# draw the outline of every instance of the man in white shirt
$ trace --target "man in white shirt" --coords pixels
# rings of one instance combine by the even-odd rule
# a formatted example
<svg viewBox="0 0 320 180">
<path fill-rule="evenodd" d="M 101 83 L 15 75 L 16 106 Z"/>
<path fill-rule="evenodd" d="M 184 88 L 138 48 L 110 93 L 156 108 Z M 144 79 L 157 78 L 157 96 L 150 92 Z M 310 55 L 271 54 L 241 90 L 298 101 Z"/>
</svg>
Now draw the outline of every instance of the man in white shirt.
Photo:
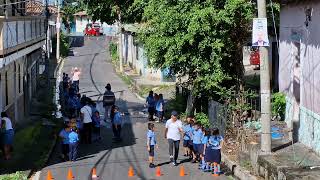
<svg viewBox="0 0 320 180">
<path fill-rule="evenodd" d="M 81 69 L 78 69 L 76 66 L 73 70 L 72 68 L 72 83 L 75 87 L 77 92 L 79 92 L 79 83 L 81 71 Z"/>
<path fill-rule="evenodd" d="M 88 100 L 86 100 L 85 105 L 85 106 L 81 108 L 80 113 L 81 111 L 81 119 L 83 122 L 84 139 L 84 142 L 90 144 L 91 144 L 92 128 L 92 110 L 90 106 L 88 104 Z"/>
<path fill-rule="evenodd" d="M 183 132 L 182 126 L 182 122 L 179 120 L 178 119 L 178 113 L 175 111 L 174 110 L 171 114 L 171 118 L 168 120 L 167 121 L 165 127 L 166 127 L 165 134 L 165 138 L 168 139 L 169 146 L 169 150 L 170 160 L 173 164 L 175 166 L 179 165 L 177 163 L 177 162 L 179 151 L 179 146 L 182 132 Z M 173 148 L 174 150 L 174 156 L 173 153 Z"/>
</svg>

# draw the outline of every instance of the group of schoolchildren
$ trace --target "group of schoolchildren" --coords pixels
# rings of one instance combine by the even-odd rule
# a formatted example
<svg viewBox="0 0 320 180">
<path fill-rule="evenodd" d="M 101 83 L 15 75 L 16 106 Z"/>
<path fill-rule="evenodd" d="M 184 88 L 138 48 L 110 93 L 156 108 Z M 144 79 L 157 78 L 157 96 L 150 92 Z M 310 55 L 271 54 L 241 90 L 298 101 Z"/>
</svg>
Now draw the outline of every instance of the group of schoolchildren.
<svg viewBox="0 0 320 180">
<path fill-rule="evenodd" d="M 149 121 L 155 121 L 154 116 L 155 114 L 157 118 L 156 122 L 163 122 L 164 112 L 164 103 L 163 94 L 159 94 L 155 93 L 152 91 L 150 91 L 148 97 L 147 96 L 146 101 L 148 109 L 149 117 Z"/>
<path fill-rule="evenodd" d="M 221 148 L 223 144 L 223 137 L 219 133 L 219 129 L 215 128 L 213 129 L 209 129 L 202 127 L 200 123 L 195 121 L 195 120 L 192 116 L 188 116 L 183 127 L 183 136 L 184 156 L 189 158 L 191 161 L 191 163 L 195 163 L 199 162 L 199 169 L 205 172 L 211 172 L 213 174 L 218 176 L 221 172 L 220 168 L 221 158 Z M 153 123 L 148 123 L 147 141 L 147 145 L 149 156 L 149 168 L 155 168 L 154 161 L 154 151 L 157 146 L 155 130 L 155 127 Z"/>
<path fill-rule="evenodd" d="M 199 169 L 205 172 L 220 172 L 221 154 L 221 150 L 223 139 L 221 135 L 219 135 L 219 131 L 217 128 L 211 129 L 206 128 L 202 126 L 199 122 L 195 122 L 195 120 L 192 116 L 188 116 L 186 122 L 183 127 L 184 135 L 183 140 L 184 152 L 185 152 L 184 156 L 189 157 L 192 163 L 199 162 Z"/>
</svg>

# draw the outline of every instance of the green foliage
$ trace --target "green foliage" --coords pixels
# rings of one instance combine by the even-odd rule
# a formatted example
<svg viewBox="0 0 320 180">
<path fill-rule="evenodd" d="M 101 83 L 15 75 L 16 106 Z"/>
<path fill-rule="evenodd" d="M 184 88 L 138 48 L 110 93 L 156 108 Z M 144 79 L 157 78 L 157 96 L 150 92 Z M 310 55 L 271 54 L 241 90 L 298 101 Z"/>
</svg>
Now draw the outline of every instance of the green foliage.
<svg viewBox="0 0 320 180">
<path fill-rule="evenodd" d="M 198 0 L 169 2 L 164 0 L 150 0 L 144 10 L 144 18 L 147 22 L 141 30 L 140 39 L 143 43 L 152 66 L 161 69 L 168 68 L 180 78 L 187 77 L 182 85 L 192 90 L 195 95 L 198 96 L 205 94 L 209 96 L 213 96 L 215 91 L 223 90 L 220 87 L 230 87 L 237 84 L 241 78 L 243 73 L 242 69 L 242 47 L 246 42 L 249 35 L 249 27 L 253 13 L 253 7 L 249 0 L 232 0 L 220 1 L 212 0 L 200 1 Z"/>
<path fill-rule="evenodd" d="M 60 53 L 62 57 L 67 57 L 69 52 L 70 46 L 69 41 L 69 37 L 67 36 L 62 33 L 60 35 Z"/>
<path fill-rule="evenodd" d="M 203 126 L 207 128 L 211 127 L 210 122 L 208 117 L 205 113 L 199 112 L 201 113 L 196 113 L 195 116 L 196 121 L 198 122 Z"/>
<path fill-rule="evenodd" d="M 0 176 L 0 180 L 27 180 L 27 175 L 22 173 L 23 172 L 17 172 L 15 173 L 6 175 L 2 175 Z"/>
<path fill-rule="evenodd" d="M 129 10 L 134 1 L 135 0 L 87 0 L 88 9 L 88 13 L 92 16 L 93 20 L 100 20 L 109 24 L 112 24 L 119 20 L 119 16 L 121 17 L 120 20 L 125 23 L 129 23 L 137 21 L 139 22 L 137 14 L 132 14 Z M 138 11 L 134 11 L 135 13 Z"/>
<path fill-rule="evenodd" d="M 171 114 L 172 111 L 174 110 L 180 113 L 185 112 L 186 106 L 186 99 L 184 95 L 180 94 L 176 94 L 173 98 L 171 98 L 165 106 L 166 110 L 165 113 L 165 117 L 169 118 Z M 181 115 L 183 115 L 182 113 Z"/>
<path fill-rule="evenodd" d="M 286 99 L 285 94 L 281 93 L 282 92 L 277 92 L 272 95 L 272 115 L 275 116 L 279 114 L 282 120 L 284 118 L 286 106 Z"/>
<path fill-rule="evenodd" d="M 117 44 L 113 43 L 115 42 L 110 42 L 109 45 L 109 49 L 111 56 L 112 61 L 113 63 L 117 63 L 119 58 Z"/>
</svg>

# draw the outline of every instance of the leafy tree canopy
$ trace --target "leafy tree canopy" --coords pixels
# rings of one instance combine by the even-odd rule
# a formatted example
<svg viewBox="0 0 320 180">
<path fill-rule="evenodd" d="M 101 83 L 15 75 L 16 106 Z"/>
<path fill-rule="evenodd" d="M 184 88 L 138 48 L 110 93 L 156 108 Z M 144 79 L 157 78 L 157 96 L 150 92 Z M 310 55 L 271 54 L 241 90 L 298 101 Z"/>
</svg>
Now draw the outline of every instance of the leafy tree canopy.
<svg viewBox="0 0 320 180">
<path fill-rule="evenodd" d="M 254 13 L 254 9 L 249 0 L 227 0 L 223 1 L 217 0 L 182 0 L 178 1 L 166 0 L 150 0 L 144 8 L 144 18 L 147 22 L 144 27 L 140 36 L 149 57 L 151 65 L 157 68 L 170 68 L 172 72 L 182 77 L 187 77 L 185 85 L 192 88 L 193 92 L 197 95 L 205 94 L 211 96 L 219 89 L 237 84 L 239 77 L 243 74 L 242 61 L 242 47 L 246 42 L 250 34 L 248 28 Z"/>
</svg>

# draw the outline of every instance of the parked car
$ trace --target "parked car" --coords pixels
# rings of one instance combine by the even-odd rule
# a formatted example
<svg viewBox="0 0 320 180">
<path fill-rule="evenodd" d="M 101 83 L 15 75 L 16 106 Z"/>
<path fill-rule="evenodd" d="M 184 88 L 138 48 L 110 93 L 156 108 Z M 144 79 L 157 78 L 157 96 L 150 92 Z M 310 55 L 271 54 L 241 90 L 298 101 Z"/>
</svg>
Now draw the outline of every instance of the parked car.
<svg viewBox="0 0 320 180">
<path fill-rule="evenodd" d="M 96 31 L 97 33 L 98 31 L 100 36 L 101 35 L 103 34 L 103 29 L 100 24 L 96 23 L 95 24 L 94 22 L 93 27 Z"/>
<path fill-rule="evenodd" d="M 90 24 L 87 24 L 85 29 L 84 31 L 84 35 L 87 36 L 99 36 L 100 34 L 100 28 L 94 24 L 88 23 Z"/>
</svg>

